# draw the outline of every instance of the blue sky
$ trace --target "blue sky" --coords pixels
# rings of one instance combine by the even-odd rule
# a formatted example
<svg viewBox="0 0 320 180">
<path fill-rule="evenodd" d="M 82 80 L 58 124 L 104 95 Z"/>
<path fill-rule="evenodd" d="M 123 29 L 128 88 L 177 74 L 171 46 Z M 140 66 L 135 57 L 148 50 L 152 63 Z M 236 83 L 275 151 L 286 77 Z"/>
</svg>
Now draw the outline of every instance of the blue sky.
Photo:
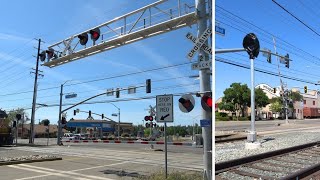
<svg viewBox="0 0 320 180">
<path fill-rule="evenodd" d="M 152 94 L 145 94 L 145 88 L 138 88 L 136 94 L 128 94 L 122 91 L 119 99 L 109 96 L 102 96 L 91 101 L 98 101 L 119 100 L 128 98 L 199 91 L 199 81 L 187 76 L 198 75 L 197 71 L 191 70 L 191 65 L 184 65 L 166 69 L 88 83 L 80 83 L 82 82 L 145 70 L 189 62 L 186 56 L 193 44 L 184 37 L 189 32 L 196 34 L 196 25 L 192 26 L 184 28 L 127 45 L 54 68 L 40 66 L 40 70 L 43 71 L 44 77 L 38 80 L 38 95 L 37 102 L 50 105 L 59 104 L 60 85 L 69 79 L 64 88 L 64 94 L 77 93 L 77 98 L 71 99 L 63 99 L 63 103 L 75 103 L 87 98 L 106 91 L 106 89 L 119 87 L 124 88 L 133 85 L 144 85 L 146 79 L 152 79 Z M 127 0 L 118 1 L 114 0 L 103 1 L 97 0 L 88 1 L 84 0 L 72 1 L 42 1 L 38 0 L 30 1 L 13 1 L 3 1 L 0 10 L 0 16 L 5 18 L 1 18 L 0 37 L 0 68 L 2 84 L 0 91 L 0 108 L 7 110 L 18 108 L 31 108 L 33 92 L 34 75 L 29 73 L 35 66 L 37 41 L 33 38 L 40 38 L 45 42 L 40 45 L 44 51 L 48 46 L 71 36 L 151 3 L 156 1 L 150 0 L 141 0 L 137 1 Z M 148 114 L 146 109 L 151 105 L 155 106 L 155 99 L 134 101 L 116 102 L 114 104 L 121 109 L 121 121 L 141 124 L 144 116 Z M 191 125 L 195 119 L 199 124 L 201 104 L 197 98 L 195 109 L 187 114 L 180 111 L 178 107 L 178 97 L 174 97 L 175 104 L 174 108 L 175 120 L 174 124 Z M 83 105 L 76 107 L 83 111 L 90 110 L 95 113 L 102 114 L 117 121 L 117 117 L 112 117 L 111 113 L 116 113 L 117 109 L 112 105 L 107 103 Z M 37 108 L 35 120 L 49 119 L 52 124 L 56 124 L 58 117 L 58 107 Z M 83 112 L 73 116 L 73 109 L 67 112 L 67 118 L 85 119 L 89 116 Z M 163 6 L 174 7 L 176 2 L 171 1 Z M 195 4 L 193 0 L 184 0 L 183 3 Z M 31 117 L 31 109 L 26 111 Z M 96 115 L 92 117 L 99 119 Z"/>
<path fill-rule="evenodd" d="M 260 47 L 269 49 L 275 52 L 273 44 L 272 36 L 275 36 L 276 46 L 277 52 L 282 55 L 289 53 L 290 57 L 293 61 L 290 62 L 290 69 L 286 68 L 284 64 L 280 64 L 280 70 L 281 74 L 314 82 L 319 81 L 320 56 L 318 48 L 320 37 L 299 22 L 271 1 L 251 1 L 247 0 L 229 1 L 217 0 L 215 10 L 215 19 L 216 25 L 226 29 L 226 36 L 215 35 L 215 47 L 225 49 L 238 48 L 242 48 L 242 42 L 245 35 L 252 32 L 256 34 L 260 42 Z M 215 68 L 215 87 L 216 99 L 223 96 L 223 91 L 227 88 L 234 82 L 247 83 L 250 87 L 250 70 L 244 69 L 219 62 L 216 61 Z M 319 33 L 320 32 L 319 21 L 319 14 L 320 2 L 315 0 L 303 1 L 275 0 L 280 4 Z M 278 72 L 278 60 L 273 56 L 271 65 L 269 64 L 264 56 L 260 53 L 258 57 L 255 61 L 255 67 L 272 72 Z M 255 72 L 255 85 L 262 83 L 269 84 L 272 88 L 280 85 L 279 77 L 269 75 Z M 224 58 L 241 64 L 250 65 L 250 61 L 246 52 L 239 53 L 217 54 L 216 57 Z M 319 89 L 319 86 L 287 79 L 281 79 L 287 83 L 288 88 L 296 87 L 301 88 L 300 91 L 303 91 L 303 86 L 308 86 L 308 89 L 315 90 Z M 244 21 L 237 17 L 244 19 Z"/>
</svg>

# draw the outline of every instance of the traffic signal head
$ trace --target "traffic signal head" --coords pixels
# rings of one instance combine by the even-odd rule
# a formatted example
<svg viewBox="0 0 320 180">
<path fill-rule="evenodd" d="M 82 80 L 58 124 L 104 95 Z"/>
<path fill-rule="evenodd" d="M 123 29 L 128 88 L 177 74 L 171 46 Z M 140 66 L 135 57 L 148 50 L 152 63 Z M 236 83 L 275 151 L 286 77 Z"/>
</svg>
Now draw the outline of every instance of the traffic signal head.
<svg viewBox="0 0 320 180">
<path fill-rule="evenodd" d="M 100 35 L 100 29 L 99 28 L 95 28 L 95 29 L 89 31 L 90 35 L 91 35 L 91 39 L 94 41 L 97 41 L 95 40 L 99 39 Z"/>
<path fill-rule="evenodd" d="M 91 117 L 91 110 L 89 110 L 89 117 Z"/>
<path fill-rule="evenodd" d="M 119 88 L 117 88 L 116 93 L 116 98 L 119 98 L 120 96 L 120 92 Z"/>
<path fill-rule="evenodd" d="M 74 112 L 74 116 L 75 116 L 77 111 L 75 109 Z"/>
<path fill-rule="evenodd" d="M 104 119 L 104 114 L 101 115 L 102 119 Z"/>
<path fill-rule="evenodd" d="M 79 35 L 78 34 L 79 41 L 81 45 L 86 45 L 86 44 L 88 41 L 88 34 L 87 33 L 83 33 Z"/>
<path fill-rule="evenodd" d="M 289 59 L 289 55 L 288 53 L 285 57 L 285 67 L 289 68 L 289 61 L 290 63 Z"/>
<path fill-rule="evenodd" d="M 273 92 L 276 93 L 276 88 L 273 88 Z"/>
<path fill-rule="evenodd" d="M 61 122 L 61 124 L 66 124 L 67 122 L 65 117 L 62 117 Z"/>
<path fill-rule="evenodd" d="M 39 55 L 40 61 L 43 61 L 41 62 L 45 61 L 46 57 L 46 51 L 42 51 Z"/>
<path fill-rule="evenodd" d="M 146 93 L 151 93 L 151 79 L 147 79 L 146 82 Z"/>
<path fill-rule="evenodd" d="M 259 41 L 255 34 L 253 33 L 249 33 L 251 34 L 248 34 L 244 37 L 243 42 L 243 46 L 245 50 L 246 50 L 250 57 L 250 59 L 254 59 L 254 58 L 258 57 L 258 55 L 260 50 L 260 46 Z"/>
<path fill-rule="evenodd" d="M 11 126 L 16 127 L 17 123 L 16 121 L 13 121 L 13 125 Z"/>
<path fill-rule="evenodd" d="M 307 90 L 307 86 L 304 86 L 304 93 L 307 93 L 308 89 Z"/>
<path fill-rule="evenodd" d="M 201 104 L 204 110 L 207 111 L 212 111 L 212 94 L 210 93 L 205 93 L 202 98 L 201 100 Z"/>
<path fill-rule="evenodd" d="M 271 53 L 268 53 L 267 62 L 270 63 L 271 63 Z"/>
</svg>

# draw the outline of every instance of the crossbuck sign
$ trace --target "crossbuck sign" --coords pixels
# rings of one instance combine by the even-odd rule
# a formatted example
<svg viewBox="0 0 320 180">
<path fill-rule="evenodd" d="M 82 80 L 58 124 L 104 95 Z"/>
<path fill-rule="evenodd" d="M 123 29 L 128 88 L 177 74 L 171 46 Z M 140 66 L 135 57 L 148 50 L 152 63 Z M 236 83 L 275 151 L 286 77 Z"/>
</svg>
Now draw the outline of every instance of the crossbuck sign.
<svg viewBox="0 0 320 180">
<path fill-rule="evenodd" d="M 208 27 L 199 38 L 200 39 L 197 39 L 194 46 L 190 52 L 189 52 L 187 56 L 189 60 L 190 59 L 191 60 L 196 52 L 200 49 L 201 45 L 202 46 L 212 33 L 212 31 L 211 27 Z"/>
<path fill-rule="evenodd" d="M 174 118 L 173 117 L 173 95 L 158 95 L 160 96 L 156 96 L 156 120 L 158 123 L 165 122 L 173 122 Z"/>
</svg>

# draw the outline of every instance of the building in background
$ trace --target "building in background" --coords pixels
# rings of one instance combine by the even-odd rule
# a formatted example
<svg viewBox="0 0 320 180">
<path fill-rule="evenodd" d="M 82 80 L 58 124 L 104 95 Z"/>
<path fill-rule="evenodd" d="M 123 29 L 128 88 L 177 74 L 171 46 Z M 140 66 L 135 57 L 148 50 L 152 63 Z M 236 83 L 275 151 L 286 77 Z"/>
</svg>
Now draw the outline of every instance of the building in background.
<svg viewBox="0 0 320 180">
<path fill-rule="evenodd" d="M 301 102 L 294 102 L 293 104 L 293 108 L 289 108 L 288 113 L 288 117 L 291 118 L 297 119 L 310 118 L 320 117 L 320 99 L 319 92 L 315 90 L 310 90 L 309 89 L 307 93 L 301 93 L 299 89 L 300 88 L 292 88 L 291 91 L 294 92 L 299 92 L 303 97 L 303 101 Z M 271 117 L 276 118 L 280 117 L 280 113 L 275 113 L 270 110 L 270 108 L 271 104 L 269 104 L 265 107 L 261 108 L 257 108 L 256 112 L 257 118 L 262 119 L 271 119 Z M 276 88 L 276 92 L 274 92 L 274 88 L 266 84 L 260 84 L 255 87 L 262 89 L 265 93 L 269 99 L 271 99 L 276 97 L 280 97 L 280 92 L 281 88 L 279 87 L 274 87 Z M 220 110 L 217 105 L 222 101 L 222 97 L 217 99 L 216 104 L 216 111 L 221 112 L 227 113 L 231 117 L 232 113 L 224 110 Z M 251 111 L 250 107 L 248 107 L 246 113 L 248 115 L 250 115 Z"/>
</svg>

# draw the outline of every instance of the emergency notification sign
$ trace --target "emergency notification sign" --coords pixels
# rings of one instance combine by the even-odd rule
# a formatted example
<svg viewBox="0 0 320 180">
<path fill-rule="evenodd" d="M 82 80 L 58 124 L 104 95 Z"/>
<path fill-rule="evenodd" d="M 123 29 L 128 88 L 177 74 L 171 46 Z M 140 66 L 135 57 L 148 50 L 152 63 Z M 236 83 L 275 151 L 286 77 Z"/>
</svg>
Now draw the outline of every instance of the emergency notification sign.
<svg viewBox="0 0 320 180">
<path fill-rule="evenodd" d="M 173 95 L 158 95 L 160 96 L 156 96 L 156 120 L 158 123 L 165 122 L 173 122 L 174 118 L 173 117 Z"/>
</svg>

